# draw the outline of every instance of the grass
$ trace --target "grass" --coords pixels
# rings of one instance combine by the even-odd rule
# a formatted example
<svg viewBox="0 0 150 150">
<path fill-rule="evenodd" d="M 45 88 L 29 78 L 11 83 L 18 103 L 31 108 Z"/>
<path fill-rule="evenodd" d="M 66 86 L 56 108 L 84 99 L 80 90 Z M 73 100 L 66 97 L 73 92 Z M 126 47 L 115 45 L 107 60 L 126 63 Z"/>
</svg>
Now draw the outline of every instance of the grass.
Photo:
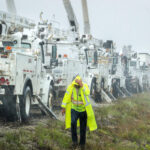
<svg viewBox="0 0 150 150">
<path fill-rule="evenodd" d="M 97 130 L 93 132 L 87 132 L 87 139 L 86 150 L 150 150 L 150 96 L 149 92 L 144 94 L 134 95 L 132 98 L 122 99 L 109 106 L 101 108 L 95 108 L 95 113 L 98 126 Z M 58 121 L 50 120 L 44 125 L 39 123 L 32 131 L 25 129 L 19 128 L 18 130 L 7 132 L 4 136 L 0 138 L 0 150 L 59 150 L 69 150 L 71 146 L 70 130 L 64 130 L 64 122 Z"/>
</svg>

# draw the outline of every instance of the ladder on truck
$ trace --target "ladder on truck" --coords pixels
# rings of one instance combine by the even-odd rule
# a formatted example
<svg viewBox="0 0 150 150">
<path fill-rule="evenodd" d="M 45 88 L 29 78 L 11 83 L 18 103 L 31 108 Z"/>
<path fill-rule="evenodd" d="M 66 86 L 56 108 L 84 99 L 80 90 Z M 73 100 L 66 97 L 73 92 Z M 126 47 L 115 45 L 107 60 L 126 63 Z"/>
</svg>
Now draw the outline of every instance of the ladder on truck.
<svg viewBox="0 0 150 150">
<path fill-rule="evenodd" d="M 15 15 L 16 14 L 12 14 L 2 11 L 0 11 L 0 21 L 6 23 L 6 24 L 9 23 L 9 24 L 14 26 L 17 27 L 26 28 L 33 29 L 35 26 L 36 25 L 33 20 L 23 17 Z"/>
</svg>

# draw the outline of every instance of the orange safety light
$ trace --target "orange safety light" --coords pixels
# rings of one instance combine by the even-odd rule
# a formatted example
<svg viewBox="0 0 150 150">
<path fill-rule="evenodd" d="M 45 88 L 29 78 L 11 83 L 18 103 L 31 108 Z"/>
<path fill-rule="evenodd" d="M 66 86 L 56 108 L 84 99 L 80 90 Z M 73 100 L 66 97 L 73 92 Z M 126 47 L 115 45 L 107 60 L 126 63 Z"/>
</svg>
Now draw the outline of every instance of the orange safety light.
<svg viewBox="0 0 150 150">
<path fill-rule="evenodd" d="M 64 54 L 64 58 L 68 58 L 68 55 L 66 54 Z"/>
<path fill-rule="evenodd" d="M 11 46 L 6 46 L 5 49 L 9 51 L 13 49 L 12 48 Z"/>
</svg>

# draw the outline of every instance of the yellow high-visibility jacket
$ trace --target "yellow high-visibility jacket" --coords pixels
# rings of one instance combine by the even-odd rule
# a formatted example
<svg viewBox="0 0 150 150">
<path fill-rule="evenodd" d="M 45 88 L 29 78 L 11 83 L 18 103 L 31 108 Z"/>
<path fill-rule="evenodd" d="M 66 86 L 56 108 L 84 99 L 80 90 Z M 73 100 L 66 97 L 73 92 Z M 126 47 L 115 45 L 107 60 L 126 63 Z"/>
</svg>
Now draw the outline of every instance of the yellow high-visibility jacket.
<svg viewBox="0 0 150 150">
<path fill-rule="evenodd" d="M 94 112 L 92 108 L 92 105 L 91 105 L 89 97 L 90 91 L 87 84 L 85 83 L 83 83 L 83 87 L 81 87 L 81 95 L 83 102 L 85 106 L 85 108 L 87 115 L 87 126 L 88 126 L 90 131 L 93 131 L 97 129 L 97 126 L 95 118 Z M 75 81 L 77 79 L 81 79 L 78 75 L 76 78 L 72 83 L 72 84 L 69 85 L 64 96 L 61 107 L 65 108 L 66 110 L 65 122 L 66 128 L 67 129 L 71 127 L 71 106 L 72 104 L 71 99 L 72 93 L 74 86 L 76 83 Z"/>
</svg>

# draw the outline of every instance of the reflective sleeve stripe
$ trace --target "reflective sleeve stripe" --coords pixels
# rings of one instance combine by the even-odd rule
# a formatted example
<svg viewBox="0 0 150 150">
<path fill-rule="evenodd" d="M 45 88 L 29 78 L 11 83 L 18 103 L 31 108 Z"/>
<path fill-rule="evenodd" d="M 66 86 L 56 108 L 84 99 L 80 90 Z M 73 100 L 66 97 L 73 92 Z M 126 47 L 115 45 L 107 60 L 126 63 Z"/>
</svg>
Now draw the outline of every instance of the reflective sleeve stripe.
<svg viewBox="0 0 150 150">
<path fill-rule="evenodd" d="M 85 92 L 86 88 L 87 87 L 83 87 L 83 91 Z"/>
<path fill-rule="evenodd" d="M 89 103 L 85 95 L 84 96 L 86 103 L 85 107 L 86 106 L 87 106 L 91 104 L 90 101 Z"/>
<path fill-rule="evenodd" d="M 85 85 L 83 88 L 83 93 L 86 93 L 84 94 L 89 95 L 88 92 L 89 94 L 89 90 Z"/>
<path fill-rule="evenodd" d="M 62 105 L 65 106 L 67 106 L 65 105 L 67 104 L 62 102 Z"/>
<path fill-rule="evenodd" d="M 70 92 L 66 91 L 67 94 L 70 94 L 68 93 Z"/>
<path fill-rule="evenodd" d="M 87 106 L 91 104 L 92 103 L 86 103 L 85 107 L 86 106 Z"/>
</svg>

